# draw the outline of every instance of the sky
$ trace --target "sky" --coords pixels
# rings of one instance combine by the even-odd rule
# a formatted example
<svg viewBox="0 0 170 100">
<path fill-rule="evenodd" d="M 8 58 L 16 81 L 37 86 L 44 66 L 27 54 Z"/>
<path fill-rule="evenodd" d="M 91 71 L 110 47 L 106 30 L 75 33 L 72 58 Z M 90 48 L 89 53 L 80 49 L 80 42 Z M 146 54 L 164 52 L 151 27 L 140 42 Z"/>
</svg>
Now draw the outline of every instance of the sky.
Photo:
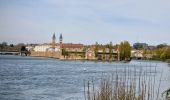
<svg viewBox="0 0 170 100">
<path fill-rule="evenodd" d="M 103 44 L 111 42 L 114 44 L 120 43 L 122 41 L 128 41 L 132 44 L 136 42 L 142 42 L 147 43 L 151 45 L 156 45 L 161 43 L 165 43 L 170 44 L 170 0 L 0 0 L 0 42 L 5 41 L 9 43 L 47 43 L 51 42 L 52 34 L 53 36 L 54 31 L 59 42 L 59 36 L 62 32 L 64 43 L 74 43 L 93 44 L 96 42 Z"/>
</svg>

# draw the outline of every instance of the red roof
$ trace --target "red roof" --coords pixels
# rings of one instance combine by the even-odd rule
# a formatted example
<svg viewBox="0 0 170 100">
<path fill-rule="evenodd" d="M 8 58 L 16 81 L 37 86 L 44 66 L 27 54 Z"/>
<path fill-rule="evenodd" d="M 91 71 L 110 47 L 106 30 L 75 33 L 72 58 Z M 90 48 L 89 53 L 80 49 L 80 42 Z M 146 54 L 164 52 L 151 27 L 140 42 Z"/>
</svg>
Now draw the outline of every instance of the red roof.
<svg viewBox="0 0 170 100">
<path fill-rule="evenodd" d="M 61 48 L 83 48 L 85 46 L 82 44 L 74 44 L 71 43 L 67 44 L 63 44 L 62 43 Z"/>
</svg>

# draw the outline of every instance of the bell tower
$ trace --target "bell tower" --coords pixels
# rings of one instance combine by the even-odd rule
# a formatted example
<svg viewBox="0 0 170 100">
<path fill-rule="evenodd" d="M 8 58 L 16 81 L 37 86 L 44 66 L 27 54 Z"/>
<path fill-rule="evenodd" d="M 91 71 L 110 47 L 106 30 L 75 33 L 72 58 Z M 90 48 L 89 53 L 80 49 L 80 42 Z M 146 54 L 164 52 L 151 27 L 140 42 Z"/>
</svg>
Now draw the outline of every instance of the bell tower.
<svg viewBox="0 0 170 100">
<path fill-rule="evenodd" d="M 59 41 L 60 45 L 61 44 L 63 43 L 63 39 L 62 34 L 60 34 Z"/>
<path fill-rule="evenodd" d="M 55 49 L 56 39 L 55 33 L 53 33 L 52 40 L 52 48 Z"/>
</svg>

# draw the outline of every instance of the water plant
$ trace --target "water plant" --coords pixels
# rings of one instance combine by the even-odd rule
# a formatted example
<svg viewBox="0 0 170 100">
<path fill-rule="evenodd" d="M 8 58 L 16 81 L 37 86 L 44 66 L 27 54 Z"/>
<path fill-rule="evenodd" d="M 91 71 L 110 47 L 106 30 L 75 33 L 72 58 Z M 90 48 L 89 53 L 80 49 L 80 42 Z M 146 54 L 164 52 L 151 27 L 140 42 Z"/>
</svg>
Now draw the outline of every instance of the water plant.
<svg viewBox="0 0 170 100">
<path fill-rule="evenodd" d="M 85 100 L 158 100 L 162 99 L 160 95 L 160 87 L 161 83 L 162 73 L 161 74 L 160 79 L 157 85 L 155 85 L 156 83 L 155 76 L 157 72 L 156 73 L 156 68 L 154 73 L 151 69 L 147 70 L 138 70 L 138 72 L 134 66 L 134 70 L 125 69 L 125 71 L 121 74 L 116 71 L 110 78 L 110 76 L 106 77 L 102 77 L 100 81 L 99 85 L 94 85 L 94 81 L 87 81 L 87 84 L 84 84 L 84 90 Z M 170 89 L 165 92 L 169 95 L 170 91 Z M 96 86 L 97 88 L 97 89 L 95 88 Z"/>
</svg>

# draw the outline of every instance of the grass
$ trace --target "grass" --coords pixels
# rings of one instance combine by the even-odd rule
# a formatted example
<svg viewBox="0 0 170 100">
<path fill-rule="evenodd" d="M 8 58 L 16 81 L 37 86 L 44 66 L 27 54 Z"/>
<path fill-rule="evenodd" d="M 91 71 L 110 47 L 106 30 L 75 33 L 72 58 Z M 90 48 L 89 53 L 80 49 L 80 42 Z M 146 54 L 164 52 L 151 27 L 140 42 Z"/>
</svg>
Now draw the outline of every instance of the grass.
<svg viewBox="0 0 170 100">
<path fill-rule="evenodd" d="M 138 71 L 134 70 L 133 75 L 131 71 L 127 70 L 126 69 L 122 76 L 117 72 L 110 77 L 110 76 L 101 78 L 99 86 L 95 85 L 94 82 L 95 81 L 86 81 L 84 84 L 84 92 L 85 100 L 161 100 L 164 98 L 160 96 L 160 90 L 161 84 L 162 72 L 161 74 L 159 82 L 157 82 L 158 84 L 158 86 L 154 85 L 156 84 L 156 82 L 155 78 L 156 72 L 154 73 L 150 70 L 143 71 L 143 70 Z M 97 90 L 96 88 L 97 86 Z"/>
</svg>

